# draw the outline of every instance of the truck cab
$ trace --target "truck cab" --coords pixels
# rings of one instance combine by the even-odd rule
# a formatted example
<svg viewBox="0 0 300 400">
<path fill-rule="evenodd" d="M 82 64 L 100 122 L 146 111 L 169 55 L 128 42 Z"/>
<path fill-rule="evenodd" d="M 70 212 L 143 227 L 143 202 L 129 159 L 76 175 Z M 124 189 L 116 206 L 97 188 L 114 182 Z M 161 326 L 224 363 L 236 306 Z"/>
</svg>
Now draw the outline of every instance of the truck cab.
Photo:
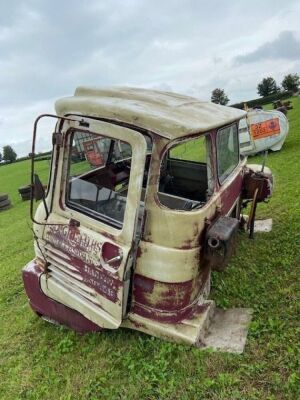
<svg viewBox="0 0 300 400">
<path fill-rule="evenodd" d="M 132 88 L 113 88 L 103 89 L 78 87 L 74 96 L 58 100 L 56 104 L 57 115 L 47 117 L 57 119 L 53 140 L 51 172 L 47 191 L 41 192 L 38 178 L 34 173 L 34 144 L 38 122 L 35 123 L 32 157 L 32 186 L 36 199 L 42 200 L 32 215 L 36 257 L 23 268 L 23 280 L 31 307 L 39 316 L 80 332 L 97 331 L 103 329 L 132 328 L 158 337 L 199 346 L 205 346 L 208 329 L 216 314 L 215 303 L 209 297 L 211 271 L 223 269 L 231 255 L 239 225 L 242 204 L 254 198 L 263 201 L 271 195 L 271 177 L 248 167 L 239 150 L 238 122 L 246 115 L 243 111 L 172 93 Z M 93 158 L 88 154 L 91 145 L 98 150 Z M 72 158 L 75 149 L 82 156 Z"/>
</svg>

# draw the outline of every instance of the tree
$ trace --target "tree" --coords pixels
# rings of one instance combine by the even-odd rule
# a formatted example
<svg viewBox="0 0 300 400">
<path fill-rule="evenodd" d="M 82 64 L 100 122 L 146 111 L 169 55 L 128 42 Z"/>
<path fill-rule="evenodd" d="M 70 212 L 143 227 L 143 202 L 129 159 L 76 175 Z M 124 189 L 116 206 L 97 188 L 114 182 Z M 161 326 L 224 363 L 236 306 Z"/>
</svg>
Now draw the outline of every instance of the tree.
<svg viewBox="0 0 300 400">
<path fill-rule="evenodd" d="M 289 74 L 285 76 L 281 84 L 284 90 L 295 92 L 297 92 L 299 88 L 300 84 L 300 79 L 298 74 Z"/>
<path fill-rule="evenodd" d="M 271 77 L 267 77 L 263 79 L 262 80 L 259 84 L 258 83 L 257 90 L 258 94 L 263 97 L 278 93 L 280 90 L 280 89 L 277 85 L 275 80 Z"/>
<path fill-rule="evenodd" d="M 16 160 L 17 156 L 16 152 L 15 152 L 11 146 L 8 145 L 3 147 L 3 160 L 5 161 L 14 162 Z"/>
<path fill-rule="evenodd" d="M 229 98 L 228 98 L 223 89 L 217 88 L 213 90 L 211 96 L 211 101 L 214 103 L 218 104 L 225 105 L 229 102 Z"/>
<path fill-rule="evenodd" d="M 2 160 L 2 155 L 0 151 L 0 163 Z"/>
</svg>

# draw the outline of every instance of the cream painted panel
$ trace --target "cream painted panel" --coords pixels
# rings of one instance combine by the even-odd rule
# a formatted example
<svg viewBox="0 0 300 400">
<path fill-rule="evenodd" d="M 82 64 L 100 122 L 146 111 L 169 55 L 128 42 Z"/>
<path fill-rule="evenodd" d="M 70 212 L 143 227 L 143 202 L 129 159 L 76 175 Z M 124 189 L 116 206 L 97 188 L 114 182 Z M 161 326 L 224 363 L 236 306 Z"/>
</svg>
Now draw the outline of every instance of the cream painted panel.
<svg viewBox="0 0 300 400">
<path fill-rule="evenodd" d="M 135 273 L 139 274 L 158 281 L 174 283 L 179 282 L 184 282 L 193 279 L 197 274 L 199 267 L 199 259 L 200 247 L 184 250 L 172 249 L 147 242 L 140 241 L 140 246 L 141 254 L 136 263 Z"/>
<path fill-rule="evenodd" d="M 90 302 L 88 302 L 77 294 L 71 291 L 65 287 L 55 280 L 51 279 L 47 279 L 45 274 L 42 274 L 40 281 L 41 289 L 45 295 L 79 312 L 88 319 L 101 327 L 111 329 L 117 329 L 120 324 L 119 320 L 114 318 L 106 312 L 99 307 Z"/>
</svg>

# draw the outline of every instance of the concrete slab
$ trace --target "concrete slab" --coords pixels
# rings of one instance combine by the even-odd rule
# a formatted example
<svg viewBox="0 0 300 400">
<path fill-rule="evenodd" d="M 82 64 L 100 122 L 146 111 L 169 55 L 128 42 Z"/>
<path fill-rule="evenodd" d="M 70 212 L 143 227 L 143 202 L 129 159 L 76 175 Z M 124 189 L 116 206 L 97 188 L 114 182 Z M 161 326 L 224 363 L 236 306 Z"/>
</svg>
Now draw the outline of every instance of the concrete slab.
<svg viewBox="0 0 300 400">
<path fill-rule="evenodd" d="M 260 220 L 255 220 L 254 225 L 254 232 L 268 232 L 272 231 L 273 223 L 273 221 L 271 217 L 270 219 Z M 246 222 L 248 221 L 248 215 L 245 215 L 244 213 L 243 217 Z"/>
<path fill-rule="evenodd" d="M 199 345 L 199 347 L 206 348 L 212 348 L 219 351 L 237 353 L 242 353 L 244 349 L 246 341 L 249 324 L 252 316 L 252 310 L 244 308 L 237 308 L 233 309 L 225 310 L 220 309 L 216 309 L 206 333 Z"/>
<path fill-rule="evenodd" d="M 271 219 L 267 219 L 263 220 L 256 220 L 254 224 L 254 232 L 268 232 L 272 231 L 273 220 Z"/>
</svg>

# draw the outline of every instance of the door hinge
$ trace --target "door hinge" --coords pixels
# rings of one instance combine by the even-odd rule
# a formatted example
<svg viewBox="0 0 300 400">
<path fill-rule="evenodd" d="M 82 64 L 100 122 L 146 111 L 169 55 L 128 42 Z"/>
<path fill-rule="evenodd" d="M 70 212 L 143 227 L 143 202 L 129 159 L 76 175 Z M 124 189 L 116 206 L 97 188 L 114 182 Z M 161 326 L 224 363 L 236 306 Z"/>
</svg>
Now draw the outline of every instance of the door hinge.
<svg viewBox="0 0 300 400">
<path fill-rule="evenodd" d="M 54 147 L 54 145 L 61 146 L 62 146 L 62 142 L 63 142 L 62 138 L 62 134 L 59 132 L 54 132 L 52 135 L 52 143 Z"/>
</svg>

